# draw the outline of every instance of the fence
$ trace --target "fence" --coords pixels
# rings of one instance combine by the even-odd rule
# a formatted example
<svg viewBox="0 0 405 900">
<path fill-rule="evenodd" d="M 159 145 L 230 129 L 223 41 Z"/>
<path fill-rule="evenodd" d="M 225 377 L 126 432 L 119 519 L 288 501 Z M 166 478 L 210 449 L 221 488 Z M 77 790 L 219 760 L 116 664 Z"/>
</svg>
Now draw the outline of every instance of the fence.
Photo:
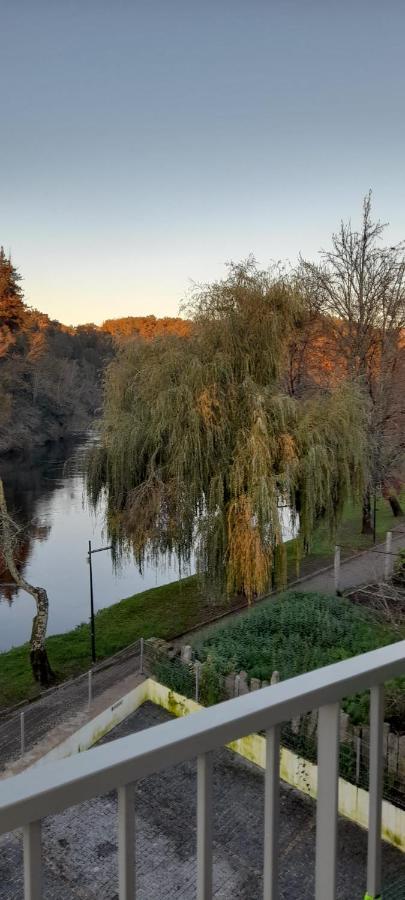
<svg viewBox="0 0 405 900">
<path fill-rule="evenodd" d="M 405 661 L 405 642 L 398 643 L 292 678 L 268 688 L 237 698 L 223 705 L 220 716 L 212 709 L 152 728 L 143 733 L 142 741 L 115 740 L 104 751 L 92 750 L 38 769 L 35 781 L 28 771 L 5 781 L 2 787 L 0 805 L 0 834 L 23 827 L 25 892 L 33 900 L 42 898 L 42 876 L 41 819 L 113 790 L 118 789 L 118 895 L 121 900 L 136 896 L 133 783 L 138 780 L 190 759 L 197 758 L 197 900 L 209 900 L 212 896 L 212 751 L 253 732 L 266 731 L 266 764 L 264 784 L 264 829 L 263 896 L 268 900 L 278 897 L 279 828 L 279 725 L 314 709 L 319 710 L 317 748 L 318 778 L 315 873 L 315 900 L 336 900 L 339 715 L 339 704 L 343 697 L 370 689 L 370 770 L 368 840 L 367 894 L 375 899 L 381 895 L 381 778 L 383 723 L 383 683 L 403 673 Z"/>
<path fill-rule="evenodd" d="M 393 545 L 393 538 L 405 533 L 402 529 L 396 529 L 395 532 L 388 531 L 386 534 L 385 544 L 385 548 L 381 549 L 377 546 L 367 548 L 366 553 L 372 553 L 383 557 L 383 565 L 381 575 L 384 581 L 389 581 L 392 577 L 395 563 L 395 559 L 403 560 L 403 569 L 405 564 L 405 552 L 402 547 L 396 551 L 392 549 Z M 336 593 L 340 592 L 341 585 L 340 581 L 341 577 L 341 547 L 336 544 L 334 555 L 334 584 Z"/>
<path fill-rule="evenodd" d="M 235 697 L 248 690 L 246 681 L 237 674 L 228 679 L 224 679 L 211 667 L 199 663 L 168 656 L 162 642 L 145 642 L 145 673 L 152 675 L 161 683 L 186 697 L 204 703 L 210 690 L 215 703 Z M 344 779 L 359 787 L 369 790 L 369 769 L 370 747 L 368 728 L 350 727 L 347 714 L 341 713 L 340 727 L 341 737 L 339 756 L 339 775 Z M 405 767 L 405 760 L 400 757 L 400 737 L 389 730 L 389 726 L 385 725 L 383 744 L 383 798 L 405 810 L 405 779 L 400 768 L 400 759 Z M 309 762 L 317 763 L 317 713 L 315 711 L 308 715 L 281 725 L 281 744 Z M 259 689 L 260 684 L 252 678 L 253 690 Z M 273 683 L 278 680 L 278 673 L 274 673 Z M 395 742 L 396 749 L 391 745 Z"/>
<path fill-rule="evenodd" d="M 157 681 L 191 699 L 209 706 L 248 691 L 247 683 L 238 674 L 225 679 L 210 665 L 172 655 L 165 642 L 142 639 L 82 675 L 44 693 L 40 699 L 21 709 L 17 709 L 4 721 L 0 721 L 0 770 L 17 758 L 26 754 L 52 729 L 61 724 L 67 725 L 80 712 L 85 713 L 99 696 L 131 674 L 144 674 L 153 676 Z M 342 733 L 339 754 L 339 775 L 359 787 L 369 790 L 369 747 L 368 729 L 350 728 L 346 724 Z M 405 779 L 403 773 L 405 762 L 401 754 L 400 738 L 385 728 L 383 751 L 383 797 L 405 810 Z M 284 746 L 310 762 L 317 762 L 317 712 L 284 724 L 281 728 L 281 741 Z M 252 679 L 251 689 L 259 689 L 260 683 Z M 396 749 L 392 745 L 395 739 Z M 341 712 L 341 723 L 344 716 Z"/>
<path fill-rule="evenodd" d="M 46 734 L 59 725 L 67 725 L 81 712 L 85 713 L 92 706 L 99 696 L 131 674 L 138 673 L 142 670 L 142 656 L 143 640 L 138 640 L 129 647 L 109 659 L 94 666 L 90 671 L 46 691 L 36 700 L 29 704 L 9 712 L 5 711 L 0 721 L 0 771 L 18 757 L 30 752 L 36 744 L 44 738 Z"/>
</svg>

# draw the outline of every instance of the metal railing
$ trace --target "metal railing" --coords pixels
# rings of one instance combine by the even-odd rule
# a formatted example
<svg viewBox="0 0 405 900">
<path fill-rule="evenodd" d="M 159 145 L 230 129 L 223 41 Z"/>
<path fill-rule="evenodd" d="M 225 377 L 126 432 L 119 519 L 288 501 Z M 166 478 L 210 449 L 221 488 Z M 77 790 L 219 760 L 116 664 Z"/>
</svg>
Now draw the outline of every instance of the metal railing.
<svg viewBox="0 0 405 900">
<path fill-rule="evenodd" d="M 212 900 L 212 751 L 255 731 L 265 731 L 267 742 L 264 796 L 264 900 L 278 900 L 279 780 L 280 724 L 314 709 L 318 709 L 318 780 L 315 887 L 315 900 L 336 900 L 339 728 L 340 700 L 357 692 L 370 689 L 370 745 L 367 892 L 371 899 L 381 896 L 381 833 L 383 754 L 383 683 L 404 673 L 405 645 L 404 641 L 325 667 L 217 705 L 185 718 L 169 722 L 124 738 L 38 769 L 34 780 L 29 770 L 6 780 L 0 786 L 0 834 L 23 828 L 25 900 L 41 900 L 41 822 L 43 818 L 114 789 L 118 790 L 118 886 L 120 900 L 134 900 L 136 894 L 133 785 L 137 780 L 197 757 L 197 900 Z"/>
<path fill-rule="evenodd" d="M 80 713 L 91 709 L 96 699 L 106 691 L 118 684 L 130 674 L 141 674 L 143 666 L 143 638 L 113 656 L 95 665 L 88 671 L 72 679 L 66 681 L 42 693 L 40 697 L 32 702 L 9 711 L 4 711 L 0 718 L 0 772 L 15 760 L 28 753 L 53 729 L 59 725 L 66 724 Z"/>
</svg>

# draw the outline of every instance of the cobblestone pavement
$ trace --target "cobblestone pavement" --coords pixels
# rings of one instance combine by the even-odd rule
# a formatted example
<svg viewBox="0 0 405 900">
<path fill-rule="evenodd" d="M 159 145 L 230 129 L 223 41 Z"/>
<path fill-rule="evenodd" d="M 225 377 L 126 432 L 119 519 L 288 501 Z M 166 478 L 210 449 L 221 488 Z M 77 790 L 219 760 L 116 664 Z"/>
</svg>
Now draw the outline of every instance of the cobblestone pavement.
<svg viewBox="0 0 405 900">
<path fill-rule="evenodd" d="M 195 900 L 195 827 L 196 805 L 195 763 L 187 763 L 141 781 L 135 789 L 138 896 L 140 900 Z M 43 838 L 46 900 L 118 900 L 116 874 L 117 868 L 116 795 L 109 794 L 44 820 Z M 263 773 L 225 749 L 215 754 L 214 777 L 214 900 L 260 900 L 262 887 Z M 315 803 L 283 784 L 281 790 L 280 859 L 281 900 L 312 900 L 314 893 Z M 365 892 L 366 832 L 343 819 L 339 819 L 339 840 L 338 900 L 361 900 Z M 23 900 L 21 837 L 16 833 L 0 838 L 0 900 Z M 106 737 L 103 743 L 170 719 L 168 714 L 148 703 Z M 405 855 L 384 843 L 383 855 L 384 869 L 388 879 L 404 885 L 394 897 L 399 900 L 405 897 Z"/>
</svg>

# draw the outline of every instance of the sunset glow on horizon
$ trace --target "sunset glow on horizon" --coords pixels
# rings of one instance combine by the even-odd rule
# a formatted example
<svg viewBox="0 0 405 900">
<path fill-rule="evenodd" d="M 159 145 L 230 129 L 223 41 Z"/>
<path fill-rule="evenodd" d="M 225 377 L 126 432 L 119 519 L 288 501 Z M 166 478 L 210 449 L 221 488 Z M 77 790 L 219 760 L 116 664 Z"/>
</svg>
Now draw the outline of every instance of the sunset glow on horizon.
<svg viewBox="0 0 405 900">
<path fill-rule="evenodd" d="M 399 0 L 383 6 L 374 0 L 326 5 L 319 0 L 307 3 L 228 0 L 195 4 L 181 0 L 149 3 L 97 0 L 66 2 L 4 0 L 0 41 L 2 104 L 0 240 L 20 270 L 27 303 L 68 324 L 132 315 L 176 316 L 192 281 L 208 281 L 222 276 L 226 262 L 254 254 L 263 267 L 276 258 L 295 262 L 300 252 L 313 259 L 343 218 L 359 222 L 363 195 L 372 188 L 374 216 L 391 223 L 386 235 L 392 244 L 405 237 L 404 118 L 400 115 L 404 90 L 403 42 L 405 10 Z"/>
</svg>

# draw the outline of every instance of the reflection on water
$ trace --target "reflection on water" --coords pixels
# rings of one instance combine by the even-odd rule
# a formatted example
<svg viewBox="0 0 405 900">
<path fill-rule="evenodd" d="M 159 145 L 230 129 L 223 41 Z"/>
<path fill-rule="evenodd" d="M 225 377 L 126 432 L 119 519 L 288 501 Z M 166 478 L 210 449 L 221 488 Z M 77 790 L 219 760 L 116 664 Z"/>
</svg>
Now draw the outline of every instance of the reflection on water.
<svg viewBox="0 0 405 900">
<path fill-rule="evenodd" d="M 10 515 L 24 527 L 24 536 L 19 549 L 19 564 L 28 581 L 47 590 L 50 602 L 48 635 L 69 630 L 89 618 L 89 575 L 87 559 L 88 541 L 96 548 L 106 544 L 106 537 L 103 533 L 104 510 L 101 505 L 96 516 L 90 511 L 86 502 L 83 474 L 84 457 L 92 438 L 80 443 L 51 446 L 39 456 L 17 460 L 0 459 L 0 475 L 3 480 Z M 146 566 L 142 576 L 132 562 L 125 562 L 118 573 L 113 572 L 110 551 L 93 556 L 93 572 L 96 609 L 111 605 L 120 599 L 148 588 L 175 580 L 179 577 L 178 565 L 169 566 L 164 560 L 160 566 Z M 0 567 L 0 652 L 29 640 L 35 607 L 33 599 L 10 583 L 10 576 Z M 284 539 L 291 537 L 292 527 L 289 510 L 284 508 L 281 513 Z"/>
<path fill-rule="evenodd" d="M 84 492 L 83 461 L 89 440 L 74 445 L 65 443 L 48 448 L 42 455 L 29 458 L 0 460 L 0 475 L 3 479 L 10 515 L 24 527 L 24 536 L 19 551 L 19 563 L 28 581 L 47 588 L 50 604 L 48 634 L 69 630 L 89 618 L 89 576 L 86 555 L 90 539 L 94 547 L 104 546 L 105 538 L 103 531 L 104 510 L 101 506 L 96 517 L 88 508 Z M 96 609 L 111 605 L 121 598 L 154 586 L 175 580 L 179 577 L 177 565 L 146 566 L 142 576 L 132 562 L 124 563 L 119 573 L 114 573 L 109 551 L 93 556 L 93 571 Z M 27 641 L 30 636 L 32 620 L 35 610 L 33 599 L 10 583 L 9 575 L 3 570 L 0 575 L 0 651 Z"/>
</svg>

